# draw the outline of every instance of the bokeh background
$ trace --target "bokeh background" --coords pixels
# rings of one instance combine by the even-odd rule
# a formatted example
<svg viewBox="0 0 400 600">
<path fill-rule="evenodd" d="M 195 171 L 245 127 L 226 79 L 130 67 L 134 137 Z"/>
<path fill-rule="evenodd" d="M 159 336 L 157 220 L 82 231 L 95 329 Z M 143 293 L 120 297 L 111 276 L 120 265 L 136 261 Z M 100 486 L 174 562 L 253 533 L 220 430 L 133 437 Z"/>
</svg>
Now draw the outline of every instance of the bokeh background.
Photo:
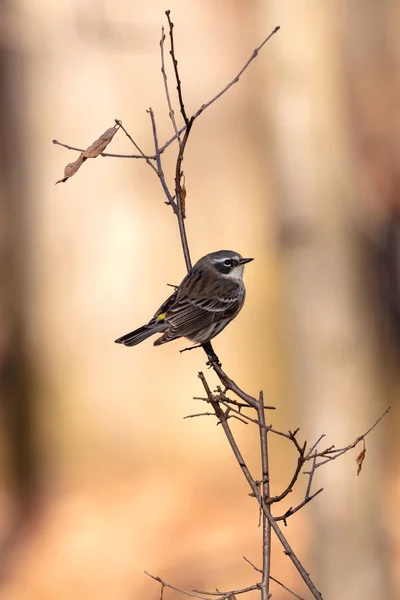
<svg viewBox="0 0 400 600">
<path fill-rule="evenodd" d="M 368 428 L 389 404 L 393 410 L 367 440 L 367 454 L 361 477 L 356 477 L 356 450 L 318 471 L 315 484 L 326 491 L 289 521 L 285 533 L 327 600 L 394 599 L 400 595 L 399 442 L 399 348 L 398 209 L 400 201 L 400 40 L 400 4 L 395 0 L 309 0 L 154 2 L 134 0 L 2 0 L 0 7 L 0 535 L 0 597 L 8 600 L 160 598 L 159 586 L 143 574 L 144 569 L 180 587 L 225 590 L 255 583 L 256 574 L 242 557 L 260 565 L 260 533 L 257 510 L 222 434 L 212 418 L 182 419 L 203 407 L 191 397 L 202 394 L 197 372 L 205 365 L 200 351 L 179 354 L 180 341 L 158 349 L 149 342 L 131 350 L 113 344 L 113 339 L 146 321 L 185 272 L 176 223 L 153 173 L 142 161 L 107 158 L 90 159 L 67 184 L 53 186 L 77 154 L 51 144 L 52 138 L 85 148 L 119 117 L 146 152 L 153 152 L 148 107 L 154 108 L 161 142 L 172 135 L 160 71 L 159 40 L 165 9 L 171 8 L 186 108 L 190 114 L 231 80 L 263 38 L 279 23 L 281 29 L 235 86 L 196 121 L 184 161 L 187 191 L 187 227 L 193 258 L 223 247 L 257 258 L 246 270 L 247 302 L 242 314 L 214 343 L 226 370 L 251 394 L 263 387 L 267 402 L 278 407 L 270 418 L 276 428 L 300 429 L 310 443 L 324 433 L 327 445 L 345 446 Z M 285 488 L 295 463 L 294 451 L 280 440 L 271 443 L 272 493 Z M 272 574 L 306 598 L 311 597 L 279 546 L 274 545 Z M 258 468 L 258 430 L 235 422 L 234 430 L 252 469 Z M 133 153 L 128 139 L 119 131 L 108 151 Z M 170 185 L 173 181 L 176 147 L 164 155 L 164 169 Z M 285 503 L 285 509 L 301 500 L 303 482 Z M 282 600 L 289 594 L 275 585 L 272 597 Z"/>
</svg>

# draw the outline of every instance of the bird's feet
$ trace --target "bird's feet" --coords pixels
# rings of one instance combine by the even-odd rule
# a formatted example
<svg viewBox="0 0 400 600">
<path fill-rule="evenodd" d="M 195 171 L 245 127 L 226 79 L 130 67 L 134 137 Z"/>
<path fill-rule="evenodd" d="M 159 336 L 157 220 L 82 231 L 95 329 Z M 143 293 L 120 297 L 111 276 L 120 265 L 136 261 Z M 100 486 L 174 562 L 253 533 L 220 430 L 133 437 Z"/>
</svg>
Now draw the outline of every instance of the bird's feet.
<svg viewBox="0 0 400 600">
<path fill-rule="evenodd" d="M 210 342 L 203 344 L 203 348 L 207 354 L 208 360 L 206 364 L 210 369 L 214 366 L 216 366 L 221 367 L 222 365 L 212 346 Z"/>
</svg>

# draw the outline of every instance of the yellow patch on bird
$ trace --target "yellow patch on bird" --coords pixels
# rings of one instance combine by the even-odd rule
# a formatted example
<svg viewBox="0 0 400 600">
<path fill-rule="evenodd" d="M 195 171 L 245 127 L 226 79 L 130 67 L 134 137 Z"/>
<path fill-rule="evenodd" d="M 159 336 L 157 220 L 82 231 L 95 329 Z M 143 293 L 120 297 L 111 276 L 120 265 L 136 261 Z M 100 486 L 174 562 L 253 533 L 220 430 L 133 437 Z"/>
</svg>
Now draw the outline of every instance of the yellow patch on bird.
<svg viewBox="0 0 400 600">
<path fill-rule="evenodd" d="M 163 314 L 158 315 L 156 319 L 157 321 L 161 321 L 165 320 L 165 315 L 166 317 L 165 313 L 161 313 Z"/>
</svg>

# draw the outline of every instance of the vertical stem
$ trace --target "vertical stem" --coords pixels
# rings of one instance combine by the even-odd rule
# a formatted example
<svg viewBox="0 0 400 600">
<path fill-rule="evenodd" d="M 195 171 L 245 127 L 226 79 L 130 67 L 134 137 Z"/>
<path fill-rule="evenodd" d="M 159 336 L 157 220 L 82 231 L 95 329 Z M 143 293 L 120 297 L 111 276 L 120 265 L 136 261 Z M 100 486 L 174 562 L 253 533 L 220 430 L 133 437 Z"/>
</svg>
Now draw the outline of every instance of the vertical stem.
<svg viewBox="0 0 400 600">
<path fill-rule="evenodd" d="M 259 405 L 257 409 L 258 415 L 261 452 L 262 478 L 261 490 L 264 503 L 264 508 L 262 511 L 262 537 L 263 541 L 262 548 L 262 580 L 260 584 L 261 596 L 261 600 L 268 600 L 269 596 L 270 567 L 271 559 L 271 526 L 266 513 L 269 512 L 270 517 L 270 507 L 267 501 L 270 497 L 269 474 L 268 447 L 268 430 L 265 423 L 264 400 L 263 393 L 261 390 L 259 400 Z"/>
<path fill-rule="evenodd" d="M 185 147 L 193 124 L 194 118 L 192 117 L 188 122 L 184 136 L 179 148 L 178 156 L 176 165 L 175 180 L 175 191 L 177 207 L 177 216 L 182 247 L 187 271 L 191 272 L 192 266 L 185 225 L 184 221 L 185 217 L 185 211 L 184 200 L 182 196 L 182 187 L 181 183 L 182 175 L 182 165 Z"/>
</svg>

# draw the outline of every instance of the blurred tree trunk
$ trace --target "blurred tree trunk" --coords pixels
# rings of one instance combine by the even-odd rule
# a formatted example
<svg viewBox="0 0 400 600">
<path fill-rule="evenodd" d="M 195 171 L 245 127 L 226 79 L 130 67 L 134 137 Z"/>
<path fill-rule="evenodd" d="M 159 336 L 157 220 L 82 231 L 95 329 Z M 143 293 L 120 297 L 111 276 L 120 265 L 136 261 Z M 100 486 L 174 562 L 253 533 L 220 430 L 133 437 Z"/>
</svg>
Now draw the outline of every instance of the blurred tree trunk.
<svg viewBox="0 0 400 600">
<path fill-rule="evenodd" d="M 372 238 L 377 259 L 375 263 L 378 284 L 380 288 L 380 323 L 385 344 L 382 358 L 386 385 L 382 387 L 388 396 L 388 404 L 392 405 L 391 417 L 387 425 L 387 443 L 386 479 L 390 487 L 384 495 L 393 501 L 385 504 L 386 527 L 392 531 L 392 519 L 398 516 L 398 488 L 399 482 L 398 467 L 400 455 L 399 433 L 400 407 L 398 401 L 400 386 L 399 370 L 400 350 L 400 116 L 399 108 L 400 94 L 400 48 L 398 30 L 400 19 L 400 3 L 396 0 L 384 0 L 380 2 L 355 0 L 344 4 L 342 49 L 346 67 L 346 82 L 349 122 L 353 136 L 355 173 L 361 193 L 361 202 L 373 219 Z M 397 572 L 398 555 L 393 547 L 391 565 L 393 575 Z"/>
<path fill-rule="evenodd" d="M 382 403 L 378 324 L 375 316 L 379 302 L 370 251 L 362 235 L 355 206 L 356 192 L 343 94 L 343 68 L 337 13 L 341 5 L 311 0 L 307 3 L 285 2 L 285 19 L 281 15 L 282 3 L 271 3 L 284 27 L 284 40 L 280 39 L 280 61 L 276 67 L 276 82 L 271 97 L 276 109 L 271 120 L 275 141 L 275 153 L 287 311 L 289 321 L 287 341 L 293 374 L 293 396 L 301 429 L 311 444 L 324 432 L 327 436 L 320 446 L 346 445 L 370 427 L 386 406 Z M 367 457 L 361 476 L 357 478 L 354 460 L 358 452 L 318 470 L 316 485 L 325 487 L 324 494 L 314 501 L 306 513 L 310 519 L 312 559 L 307 566 L 324 596 L 330 600 L 369 600 L 392 597 L 388 580 L 385 541 L 380 538 L 384 478 L 382 442 L 387 421 L 367 441 Z M 355 23 L 349 34 L 358 43 Z"/>
<path fill-rule="evenodd" d="M 377 251 L 383 305 L 389 325 L 387 332 L 396 366 L 399 360 L 400 338 L 400 271 L 399 267 L 400 213 L 400 114 L 398 109 L 400 97 L 400 46 L 398 40 L 398 26 L 400 18 L 400 4 L 394 0 L 386 0 L 376 3 L 371 0 L 364 2 L 356 1 L 345 5 L 343 16 L 343 42 L 342 47 L 346 68 L 346 84 L 349 120 L 355 153 L 355 173 L 361 193 L 361 202 L 374 219 L 371 238 Z M 396 379 L 398 370 L 395 366 L 394 374 Z M 353 35 L 356 27 L 357 35 Z"/>
<path fill-rule="evenodd" d="M 0 579 L 4 576 L 5 559 L 11 546 L 15 541 L 32 508 L 35 496 L 37 471 L 33 427 L 32 385 L 30 381 L 27 348 L 26 308 L 29 304 L 29 291 L 27 283 L 30 257 L 29 252 L 29 237 L 24 169 L 25 155 L 22 143 L 23 129 L 22 99 L 24 95 L 23 86 L 22 57 L 17 49 L 9 47 L 9 39 L 1 41 L 0 48 L 0 261 L 0 380 L 2 482 L 6 481 L 6 493 L 12 501 L 12 516 L 7 519 L 9 527 L 0 541 Z M 1 2 L 0 8 L 3 15 L 8 7 L 6 2 Z"/>
</svg>

